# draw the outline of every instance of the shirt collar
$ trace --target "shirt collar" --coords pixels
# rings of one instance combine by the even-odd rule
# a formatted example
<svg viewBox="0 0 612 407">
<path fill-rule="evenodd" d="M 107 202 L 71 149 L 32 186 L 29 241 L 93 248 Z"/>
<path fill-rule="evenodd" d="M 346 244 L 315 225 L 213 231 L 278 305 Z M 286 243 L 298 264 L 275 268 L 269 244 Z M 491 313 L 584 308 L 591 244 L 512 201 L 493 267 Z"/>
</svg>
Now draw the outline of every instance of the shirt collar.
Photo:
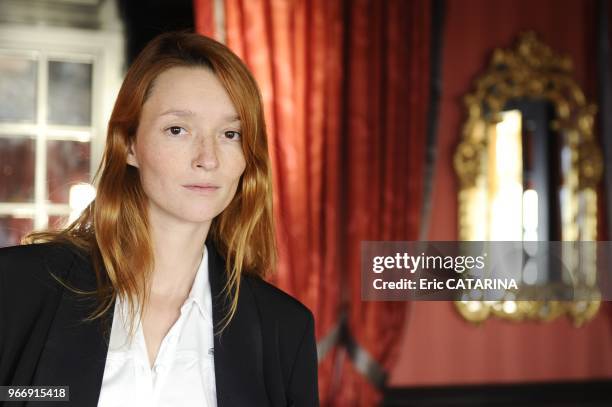
<svg viewBox="0 0 612 407">
<path fill-rule="evenodd" d="M 211 295 L 209 278 L 208 259 L 208 251 L 205 245 L 204 248 L 202 259 L 197 271 L 191 290 L 181 310 L 182 311 L 185 306 L 192 302 L 196 304 L 201 315 L 208 320 L 212 320 L 211 309 L 212 311 Z"/>
</svg>

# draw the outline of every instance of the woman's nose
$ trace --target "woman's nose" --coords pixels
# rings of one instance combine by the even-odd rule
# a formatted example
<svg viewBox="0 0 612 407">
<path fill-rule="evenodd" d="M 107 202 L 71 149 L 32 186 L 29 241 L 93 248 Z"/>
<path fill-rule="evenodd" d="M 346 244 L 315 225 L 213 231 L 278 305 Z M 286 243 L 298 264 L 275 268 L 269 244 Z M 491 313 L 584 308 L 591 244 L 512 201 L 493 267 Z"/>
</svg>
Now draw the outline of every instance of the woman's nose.
<svg viewBox="0 0 612 407">
<path fill-rule="evenodd" d="M 201 168 L 207 170 L 211 170 L 215 169 L 219 166 L 218 153 L 218 146 L 213 137 L 206 137 L 199 142 L 195 149 L 195 156 L 193 162 L 193 166 L 196 168 Z"/>
</svg>

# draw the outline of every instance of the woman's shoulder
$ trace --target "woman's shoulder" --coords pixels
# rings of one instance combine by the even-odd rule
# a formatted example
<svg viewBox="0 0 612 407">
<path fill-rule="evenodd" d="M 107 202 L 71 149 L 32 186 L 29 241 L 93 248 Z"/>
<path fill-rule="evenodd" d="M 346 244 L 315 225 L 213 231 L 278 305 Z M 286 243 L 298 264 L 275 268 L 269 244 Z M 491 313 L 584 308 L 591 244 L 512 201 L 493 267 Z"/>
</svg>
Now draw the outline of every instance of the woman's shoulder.
<svg viewBox="0 0 612 407">
<path fill-rule="evenodd" d="M 247 275 L 245 279 L 253 291 L 259 306 L 266 313 L 268 317 L 272 316 L 281 323 L 296 326 L 312 325 L 314 320 L 311 310 L 297 299 L 279 288 L 259 277 L 255 276 Z"/>
<path fill-rule="evenodd" d="M 2 264 L 15 262 L 27 264 L 42 259 L 52 259 L 56 260 L 61 259 L 72 258 L 76 253 L 76 248 L 68 243 L 60 242 L 45 242 L 39 243 L 24 244 L 0 248 L 0 260 Z"/>
<path fill-rule="evenodd" d="M 52 242 L 44 242 L 38 243 L 23 244 L 5 247 L 0 247 L 0 258 L 4 260 L 9 259 L 20 259 L 31 258 L 32 256 L 43 255 L 65 250 L 69 248 L 66 243 Z"/>
<path fill-rule="evenodd" d="M 57 277 L 61 278 L 66 276 L 76 255 L 76 249 L 65 243 L 53 242 L 47 242 L 43 243 L 36 243 L 0 248 L 0 276 L 3 280 L 15 283 L 26 280 L 32 277 L 45 281 L 49 281 L 52 277 L 49 272 L 51 272 Z"/>
</svg>

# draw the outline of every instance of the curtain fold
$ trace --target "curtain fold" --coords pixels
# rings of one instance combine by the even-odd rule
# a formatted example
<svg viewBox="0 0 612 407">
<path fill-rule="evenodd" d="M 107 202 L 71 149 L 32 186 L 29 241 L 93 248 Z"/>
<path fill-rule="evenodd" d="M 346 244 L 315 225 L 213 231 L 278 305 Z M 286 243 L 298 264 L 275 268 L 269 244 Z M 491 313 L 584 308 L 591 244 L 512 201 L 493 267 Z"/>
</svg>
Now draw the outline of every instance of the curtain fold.
<svg viewBox="0 0 612 407">
<path fill-rule="evenodd" d="M 223 0 L 227 45 L 245 61 L 258 81 L 264 101 L 275 186 L 274 204 L 280 252 L 279 267 L 274 283 L 298 298 L 315 313 L 319 354 L 320 399 L 322 405 L 374 405 L 380 398 L 385 375 L 397 358 L 399 337 L 403 331 L 406 303 L 362 302 L 360 295 L 360 242 L 366 240 L 417 240 L 420 223 L 429 85 L 430 0 L 403 1 L 349 0 Z M 204 33 L 217 32 L 210 17 L 220 2 L 211 0 L 194 0 L 198 31 Z"/>
<path fill-rule="evenodd" d="M 423 192 L 423 179 L 429 91 L 430 37 L 430 1 L 376 1 L 360 0 L 351 2 L 349 32 L 349 55 L 348 59 L 346 128 L 347 170 L 348 223 L 343 231 L 346 237 L 347 280 L 350 288 L 349 330 L 359 345 L 386 371 L 390 370 L 398 356 L 398 346 L 405 318 L 406 302 L 361 302 L 360 242 L 367 240 L 418 240 Z M 363 374 L 365 366 L 360 366 L 353 360 L 345 360 L 344 373 L 335 400 L 336 405 L 373 405 L 380 400 L 380 392 Z"/>
</svg>

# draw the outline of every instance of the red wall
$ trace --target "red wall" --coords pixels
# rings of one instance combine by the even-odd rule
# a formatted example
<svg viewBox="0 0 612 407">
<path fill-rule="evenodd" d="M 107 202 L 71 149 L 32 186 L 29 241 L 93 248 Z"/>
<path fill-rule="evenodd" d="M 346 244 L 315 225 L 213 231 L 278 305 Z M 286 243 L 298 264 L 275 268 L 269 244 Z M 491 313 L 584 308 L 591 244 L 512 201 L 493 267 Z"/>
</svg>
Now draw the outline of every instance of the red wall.
<svg viewBox="0 0 612 407">
<path fill-rule="evenodd" d="M 477 327 L 462 320 L 450 302 L 415 302 L 407 304 L 409 308 L 400 359 L 391 374 L 390 385 L 405 386 L 588 379 L 593 378 L 612 378 L 612 320 L 605 312 L 583 327 L 575 328 L 564 318 L 551 323 L 514 323 L 492 319 Z M 575 64 L 575 78 L 582 87 L 589 101 L 595 102 L 596 92 L 595 19 L 595 0 L 447 0 L 443 56 L 443 92 L 441 104 L 437 162 L 433 194 L 433 210 L 429 240 L 453 240 L 457 238 L 457 186 L 452 165 L 452 157 L 458 141 L 465 114 L 461 98 L 472 89 L 472 82 L 487 66 L 493 49 L 499 47 L 510 48 L 521 31 L 533 30 L 556 51 L 569 54 Z"/>
</svg>

